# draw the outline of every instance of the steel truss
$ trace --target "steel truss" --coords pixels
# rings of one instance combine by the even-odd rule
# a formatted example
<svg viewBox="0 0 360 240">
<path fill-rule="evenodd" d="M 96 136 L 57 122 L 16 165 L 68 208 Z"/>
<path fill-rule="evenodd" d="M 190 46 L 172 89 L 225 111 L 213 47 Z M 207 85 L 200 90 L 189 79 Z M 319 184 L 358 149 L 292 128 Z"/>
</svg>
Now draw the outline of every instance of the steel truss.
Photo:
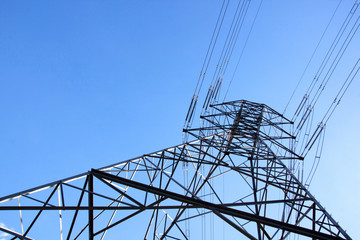
<svg viewBox="0 0 360 240">
<path fill-rule="evenodd" d="M 299 236 L 303 239 L 351 239 L 295 176 L 296 172 L 289 167 L 295 162 L 304 160 L 289 148 L 294 137 L 286 130 L 292 123 L 276 111 L 263 104 L 241 100 L 213 105 L 211 113 L 202 117 L 203 127 L 183 130 L 194 139 L 183 144 L 112 165 L 25 191 L 0 198 L 0 214 L 8 217 L 11 230 L 0 225 L 0 230 L 13 236 L 13 239 L 51 239 L 59 235 L 61 239 L 102 239 L 106 236 L 110 238 L 139 239 L 192 239 L 209 238 L 210 231 L 217 240 L 226 234 L 227 238 L 270 239 L 282 239 Z"/>
</svg>

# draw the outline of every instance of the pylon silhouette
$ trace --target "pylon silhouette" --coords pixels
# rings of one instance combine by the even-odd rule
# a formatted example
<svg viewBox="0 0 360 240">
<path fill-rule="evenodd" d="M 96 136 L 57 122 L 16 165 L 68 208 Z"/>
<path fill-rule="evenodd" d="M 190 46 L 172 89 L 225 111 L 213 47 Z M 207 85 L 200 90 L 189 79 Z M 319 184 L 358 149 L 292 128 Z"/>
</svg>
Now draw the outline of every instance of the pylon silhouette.
<svg viewBox="0 0 360 240">
<path fill-rule="evenodd" d="M 191 140 L 182 144 L 98 169 L 93 169 L 89 172 L 4 197 L 0 199 L 0 214 L 8 216 L 10 229 L 0 225 L 0 230 L 12 235 L 14 239 L 51 239 L 59 234 L 62 239 L 102 239 L 106 237 L 128 239 L 251 239 L 286 239 L 299 237 L 303 239 L 351 239 L 296 177 L 291 165 L 304 159 L 292 151 L 290 146 L 294 138 L 287 129 L 293 124 L 278 112 L 263 104 L 241 100 L 212 105 L 209 114 L 201 117 L 203 125 L 198 128 L 184 130 Z M 14 223 L 16 217 L 17 225 L 10 225 Z"/>
</svg>

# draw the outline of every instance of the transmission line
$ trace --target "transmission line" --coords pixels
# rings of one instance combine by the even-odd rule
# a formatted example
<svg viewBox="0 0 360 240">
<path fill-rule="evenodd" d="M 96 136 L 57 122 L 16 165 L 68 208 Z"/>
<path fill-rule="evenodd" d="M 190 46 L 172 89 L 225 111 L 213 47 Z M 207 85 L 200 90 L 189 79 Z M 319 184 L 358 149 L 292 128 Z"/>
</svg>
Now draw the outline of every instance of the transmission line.
<svg viewBox="0 0 360 240">
<path fill-rule="evenodd" d="M 344 34 L 348 27 L 349 23 L 358 7 L 359 3 L 356 1 L 339 31 L 321 64 L 318 71 L 309 87 L 293 117 L 293 122 L 295 122 L 305 106 L 306 107 L 296 127 L 294 135 L 298 137 L 305 123 L 313 110 L 317 102 L 329 81 L 347 49 L 349 45 L 357 31 L 360 25 L 358 23 L 360 19 L 360 15 L 353 24 L 351 28 L 345 36 Z M 325 75 L 322 80 L 314 96 L 310 97 L 313 90 L 319 78 L 322 74 L 329 62 L 330 65 L 327 70 Z M 335 49 L 339 49 L 336 51 L 336 55 L 330 64 L 329 61 L 335 53 Z M 342 41 L 343 35 L 345 39 Z M 339 48 L 338 48 L 339 42 L 340 44 Z"/>
<path fill-rule="evenodd" d="M 238 67 L 243 55 L 244 51 L 246 47 L 251 34 L 257 18 L 263 2 L 263 0 L 261 0 L 261 1 L 259 5 L 255 16 L 253 21 L 249 32 L 247 36 L 246 40 L 242 49 L 239 57 L 234 71 L 232 77 L 230 81 L 223 100 L 224 102 L 226 98 L 231 85 Z"/>
<path fill-rule="evenodd" d="M 332 16 L 329 21 L 318 42 L 307 64 L 301 75 L 295 88 L 293 91 L 291 96 L 283 112 L 283 116 L 284 115 L 287 109 L 295 94 L 299 86 L 303 79 L 305 74 L 317 51 L 328 29 L 332 22 L 335 15 L 338 10 L 339 7 L 342 2 L 342 0 L 340 0 L 332 15 Z"/>
<path fill-rule="evenodd" d="M 306 92 L 294 114 L 291 121 L 295 122 L 299 116 L 305 106 L 307 106 L 305 113 L 297 126 L 302 126 L 302 121 L 306 121 L 308 115 L 309 115 L 308 111 L 309 111 L 313 108 L 306 104 L 307 103 L 313 90 L 317 83 L 321 75 L 329 61 L 338 45 L 354 15 L 359 5 L 360 0 L 356 0 L 354 4 L 350 10 L 348 14 L 332 43 L 321 63 L 315 75 Z M 321 84 L 319 88 L 325 88 L 324 83 L 325 77 Z M 338 55 L 342 48 L 341 48 L 337 55 Z M 319 91 L 314 95 L 316 96 Z M 351 32 L 347 35 L 349 36 Z M 346 41 L 343 43 L 343 46 Z"/>
<path fill-rule="evenodd" d="M 222 26 L 228 7 L 229 3 L 229 0 L 224 0 L 221 7 L 213 33 L 207 51 L 197 82 L 196 86 L 190 105 L 185 119 L 184 128 L 185 129 L 189 128 L 191 125 L 193 116 L 195 111 L 198 98 L 200 92 L 206 75 L 207 70 L 209 65 L 216 45 Z"/>
<path fill-rule="evenodd" d="M 330 105 L 327 111 L 320 122 L 319 123 L 316 129 L 307 143 L 302 153 L 301 154 L 302 156 L 306 156 L 308 152 L 309 152 L 319 136 L 324 129 L 327 123 L 340 103 L 343 97 L 360 70 L 360 58 L 359 58 L 352 69 L 348 76 L 342 85 L 342 86 L 335 97 L 333 101 Z"/>
<path fill-rule="evenodd" d="M 208 108 L 210 104 L 212 104 L 214 100 L 217 96 L 221 86 L 223 78 L 238 38 L 240 32 L 242 28 L 242 25 L 248 10 L 250 1 L 248 0 L 239 1 L 230 27 L 223 47 L 219 58 L 217 66 L 215 71 L 203 105 L 202 114 L 204 114 Z"/>
</svg>

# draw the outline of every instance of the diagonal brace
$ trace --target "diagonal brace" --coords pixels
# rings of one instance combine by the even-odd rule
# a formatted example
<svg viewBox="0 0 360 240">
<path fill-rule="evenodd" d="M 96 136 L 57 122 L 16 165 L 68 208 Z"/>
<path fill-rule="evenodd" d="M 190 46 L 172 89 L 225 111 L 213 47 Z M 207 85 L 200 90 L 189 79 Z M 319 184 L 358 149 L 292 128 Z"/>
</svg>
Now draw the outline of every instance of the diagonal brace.
<svg viewBox="0 0 360 240">
<path fill-rule="evenodd" d="M 205 201 L 198 199 L 193 198 L 176 193 L 166 190 L 151 186 L 138 182 L 127 179 L 117 176 L 112 175 L 98 170 L 92 169 L 91 173 L 98 178 L 102 178 L 116 182 L 121 184 L 125 184 L 131 187 L 147 192 L 170 198 L 175 200 L 189 204 L 221 213 L 232 216 L 259 223 L 273 227 L 296 233 L 302 235 L 318 239 L 344 239 L 338 236 L 334 236 L 302 227 L 297 226 L 265 217 L 259 216 L 246 212 L 235 209 L 230 208 Z"/>
</svg>

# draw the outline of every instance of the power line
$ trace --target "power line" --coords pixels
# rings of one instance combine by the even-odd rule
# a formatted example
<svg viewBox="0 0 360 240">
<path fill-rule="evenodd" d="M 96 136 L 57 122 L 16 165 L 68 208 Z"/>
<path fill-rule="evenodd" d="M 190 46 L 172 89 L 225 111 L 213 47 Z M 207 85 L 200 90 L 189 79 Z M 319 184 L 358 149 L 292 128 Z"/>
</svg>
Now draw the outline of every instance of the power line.
<svg viewBox="0 0 360 240">
<path fill-rule="evenodd" d="M 291 96 L 283 112 L 283 116 L 284 115 L 288 107 L 294 96 L 294 95 L 303 79 L 305 74 L 317 51 L 329 27 L 332 22 L 335 15 L 338 10 L 339 7 L 342 2 L 342 0 L 340 0 L 332 15 L 332 16 L 329 21 L 318 42 L 307 64 L 294 90 L 293 91 Z"/>
<path fill-rule="evenodd" d="M 359 58 L 341 87 L 327 111 L 320 122 L 319 123 L 317 127 L 309 141 L 307 143 L 301 155 L 306 156 L 324 129 L 327 123 L 340 103 L 343 97 L 360 70 L 360 58 Z"/>
<path fill-rule="evenodd" d="M 212 101 L 215 95 L 217 90 L 221 85 L 222 77 L 226 68 L 225 66 L 229 59 L 229 54 L 233 48 L 232 47 L 236 41 L 239 32 L 240 32 L 241 28 L 240 26 L 246 14 L 245 9 L 247 10 L 246 5 L 249 1 L 245 0 L 243 1 L 239 1 L 234 15 L 224 44 L 213 76 L 210 86 L 203 105 L 202 114 L 204 113 Z"/>
<path fill-rule="evenodd" d="M 188 128 L 191 126 L 192 120 L 196 107 L 196 105 L 198 101 L 198 97 L 202 87 L 206 74 L 209 65 L 220 33 L 224 19 L 225 16 L 228 8 L 229 2 L 229 0 L 224 0 L 221 7 L 213 33 L 207 51 L 198 80 L 196 86 L 190 105 L 186 116 L 184 125 L 184 129 Z"/>
<path fill-rule="evenodd" d="M 300 115 L 301 117 L 297 124 L 294 134 L 295 136 L 299 136 L 304 126 L 320 97 L 325 88 L 332 76 L 348 47 L 357 31 L 360 25 L 358 23 L 360 19 L 360 15 L 352 25 L 351 29 L 347 31 L 348 26 L 354 14 L 358 8 L 359 3 L 356 1 L 342 25 L 331 45 L 316 74 L 313 81 L 310 85 L 308 89 L 296 111 L 291 121 L 295 122 Z M 329 63 L 330 65 L 327 69 L 326 73 L 321 82 L 315 94 L 311 98 L 311 94 L 320 76 L 328 64 Z M 332 58 L 331 63 L 328 62 Z M 304 108 L 302 116 L 301 113 Z M 336 54 L 333 58 L 333 56 L 336 52 Z M 341 45 L 338 47 L 339 43 Z M 306 107 L 304 110 L 305 105 Z"/>
<path fill-rule="evenodd" d="M 244 45 L 242 49 L 238 60 L 234 71 L 232 77 L 230 81 L 226 92 L 223 100 L 224 102 L 226 98 L 229 90 L 234 78 L 235 74 L 237 71 L 238 67 L 243 55 L 244 51 L 246 47 L 251 34 L 257 18 L 261 7 L 263 2 L 263 0 L 261 0 L 260 4 L 259 5 L 255 16 L 251 26 L 250 30 L 248 34 Z"/>
<path fill-rule="evenodd" d="M 305 105 L 306 100 L 309 100 L 312 92 L 329 61 L 343 36 L 357 9 L 360 1 L 356 0 L 354 4 L 350 10 L 348 14 L 332 43 L 321 63 L 315 75 L 297 109 L 292 117 L 292 121 L 295 122 L 299 116 L 300 113 Z M 329 72 L 337 58 L 347 40 L 349 35 L 351 34 L 351 30 L 342 45 L 328 71 Z M 328 74 L 327 74 L 320 85 L 317 92 L 316 91 L 315 96 L 317 96 L 320 88 L 325 88 L 324 82 Z M 307 111 L 309 111 L 313 108 L 307 107 L 305 113 L 308 115 Z M 313 101 L 314 100 L 310 101 L 310 105 L 313 105 Z M 303 115 L 301 120 L 306 120 Z M 300 120 L 299 125 L 303 125 Z M 353 28 L 356 24 L 356 21 L 353 26 Z M 337 65 L 335 65 L 335 69 Z"/>
</svg>

